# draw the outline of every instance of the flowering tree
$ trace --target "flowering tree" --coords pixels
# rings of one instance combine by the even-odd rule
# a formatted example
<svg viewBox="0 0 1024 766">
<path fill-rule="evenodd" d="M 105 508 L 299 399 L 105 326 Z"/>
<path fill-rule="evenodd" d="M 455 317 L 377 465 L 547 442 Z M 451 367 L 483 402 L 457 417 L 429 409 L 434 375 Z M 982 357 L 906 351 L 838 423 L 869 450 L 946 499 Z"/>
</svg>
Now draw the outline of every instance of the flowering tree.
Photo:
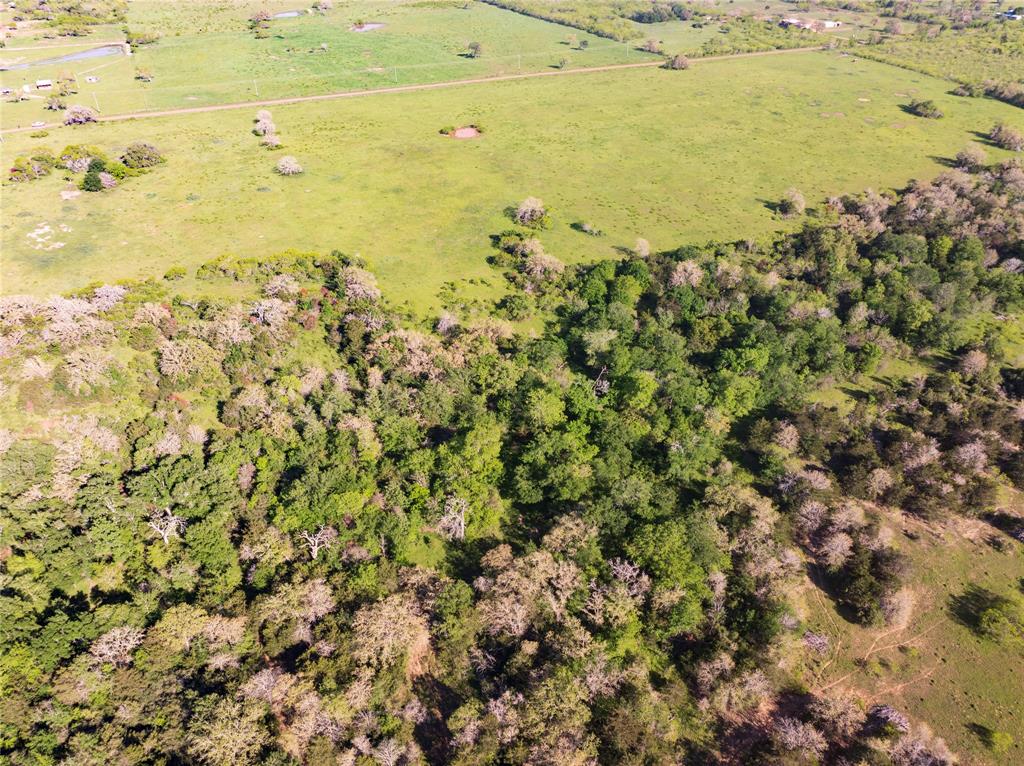
<svg viewBox="0 0 1024 766">
<path fill-rule="evenodd" d="M 74 105 L 67 109 L 64 115 L 64 125 L 70 125 L 83 124 L 97 121 L 98 115 L 97 111 L 90 107 L 79 105 Z"/>
<path fill-rule="evenodd" d="M 297 175 L 302 173 L 303 169 L 295 157 L 289 155 L 281 158 L 276 165 L 276 170 L 280 175 L 289 176 Z"/>
</svg>

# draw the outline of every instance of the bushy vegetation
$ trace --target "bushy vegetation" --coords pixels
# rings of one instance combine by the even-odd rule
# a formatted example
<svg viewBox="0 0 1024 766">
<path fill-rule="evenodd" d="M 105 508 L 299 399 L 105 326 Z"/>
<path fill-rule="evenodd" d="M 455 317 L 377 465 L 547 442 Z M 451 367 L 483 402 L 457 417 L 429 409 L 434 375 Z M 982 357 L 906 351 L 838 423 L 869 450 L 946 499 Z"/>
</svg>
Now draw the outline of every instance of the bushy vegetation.
<svg viewBox="0 0 1024 766">
<path fill-rule="evenodd" d="M 45 22 L 47 26 L 53 28 L 58 35 L 80 36 L 89 34 L 92 26 L 123 22 L 127 11 L 127 0 L 93 0 L 87 4 L 77 0 L 49 0 L 45 3 L 34 0 L 17 0 L 13 8 L 14 19 L 30 19 Z"/>
<path fill-rule="evenodd" d="M 164 761 L 227 764 L 308 762 L 606 764 L 876 758 L 898 763 L 949 763 L 946 745 L 889 704 L 865 710 L 838 695 L 788 695 L 772 715 L 752 713 L 790 683 L 771 659 L 782 634 L 802 629 L 787 607 L 787 592 L 810 561 L 857 620 L 897 619 L 905 564 L 897 543 L 879 534 L 875 508 L 892 503 L 922 516 L 989 511 L 1000 472 L 1018 482 L 1023 387 L 1001 353 L 998 337 L 971 329 L 978 313 L 1018 313 L 1023 295 L 1024 168 L 1012 162 L 914 185 L 899 197 L 867 194 L 830 201 L 827 216 L 766 248 L 724 244 L 655 252 L 644 242 L 623 260 L 569 269 L 544 252 L 533 199 L 516 210 L 517 228 L 495 238 L 498 266 L 527 308 L 549 320 L 533 338 L 491 319 L 464 322 L 446 313 L 432 330 L 413 327 L 389 309 L 365 264 L 337 253 L 218 264 L 255 293 L 247 302 L 176 297 L 158 283 L 102 286 L 48 301 L 0 298 L 0 377 L 16 410 L 48 417 L 0 433 L 0 501 L 7 510 L 0 536 L 0 675 L 2 750 L 11 763 Z M 847 418 L 801 405 L 815 386 L 870 373 L 880 357 L 927 353 L 950 359 L 930 379 L 880 390 L 879 406 Z M 999 604 L 977 611 L 979 630 L 1004 636 L 1019 628 L 1019 614 Z M 806 652 L 822 652 L 821 637 L 804 634 Z"/>
</svg>

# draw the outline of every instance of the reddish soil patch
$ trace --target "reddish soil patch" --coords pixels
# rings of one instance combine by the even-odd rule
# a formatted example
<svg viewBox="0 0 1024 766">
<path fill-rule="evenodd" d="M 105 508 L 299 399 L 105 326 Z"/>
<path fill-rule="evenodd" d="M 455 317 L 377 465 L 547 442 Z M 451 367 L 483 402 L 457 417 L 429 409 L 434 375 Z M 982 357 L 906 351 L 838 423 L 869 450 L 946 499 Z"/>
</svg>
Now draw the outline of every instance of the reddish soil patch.
<svg viewBox="0 0 1024 766">
<path fill-rule="evenodd" d="M 451 133 L 452 137 L 456 139 L 470 139 L 479 137 L 481 135 L 479 130 L 471 125 L 458 128 Z"/>
</svg>

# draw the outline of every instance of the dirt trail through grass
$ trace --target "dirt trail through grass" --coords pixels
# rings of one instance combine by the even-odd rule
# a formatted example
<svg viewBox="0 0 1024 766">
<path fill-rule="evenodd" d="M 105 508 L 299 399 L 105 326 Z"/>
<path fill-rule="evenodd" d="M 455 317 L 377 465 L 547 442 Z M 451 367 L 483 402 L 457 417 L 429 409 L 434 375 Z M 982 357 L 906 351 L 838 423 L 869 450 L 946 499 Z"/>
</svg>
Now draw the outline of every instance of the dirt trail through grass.
<svg viewBox="0 0 1024 766">
<path fill-rule="evenodd" d="M 359 90 L 352 90 L 304 96 L 299 96 L 160 110 L 131 112 L 97 117 L 99 122 L 111 122 L 145 118 L 193 114 L 248 108 L 254 108 L 378 95 L 450 88 L 457 86 L 547 77 L 564 76 L 664 66 L 662 60 L 620 64 L 472 78 L 431 83 L 425 83 Z M 822 46 L 807 47 L 714 56 L 691 59 L 691 64 L 704 62 L 820 51 Z M 48 123 L 44 125 L 4 129 L 0 134 L 8 134 L 48 128 L 59 128 L 62 123 Z"/>
</svg>

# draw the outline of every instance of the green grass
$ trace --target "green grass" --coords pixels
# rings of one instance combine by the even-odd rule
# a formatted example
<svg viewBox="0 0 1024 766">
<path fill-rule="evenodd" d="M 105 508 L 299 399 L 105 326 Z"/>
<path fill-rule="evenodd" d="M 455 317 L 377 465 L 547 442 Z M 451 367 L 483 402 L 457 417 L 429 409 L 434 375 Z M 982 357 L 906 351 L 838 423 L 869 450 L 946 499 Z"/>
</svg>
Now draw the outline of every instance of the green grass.
<svg viewBox="0 0 1024 766">
<path fill-rule="evenodd" d="M 828 634 L 837 653 L 829 666 L 811 665 L 804 673 L 804 681 L 814 691 L 827 686 L 830 693 L 850 695 L 868 702 L 889 703 L 930 725 L 967 764 L 1019 763 L 1024 757 L 1024 710 L 1024 677 L 1018 671 L 1024 659 L 1021 646 L 1001 645 L 977 636 L 950 613 L 950 601 L 974 585 L 1005 595 L 1017 588 L 1024 577 L 1024 552 L 1020 543 L 978 521 L 952 520 L 947 524 L 927 526 L 917 521 L 890 516 L 885 524 L 895 531 L 911 529 L 918 539 L 901 538 L 899 548 L 910 557 L 912 567 L 908 582 L 917 602 L 912 619 L 903 630 L 882 627 L 866 628 L 846 622 L 812 585 L 804 597 L 808 628 Z M 1017 743 L 1001 758 L 988 751 L 979 734 L 981 726 L 1010 733 Z M 1000 552 L 988 544 L 989 539 L 1001 539 L 1007 550 Z"/>
<path fill-rule="evenodd" d="M 656 57 L 575 30 L 478 3 L 359 2 L 340 4 L 332 12 L 271 21 L 270 38 L 258 40 L 247 28 L 248 7 L 231 9 L 230 24 L 223 19 L 226 9 L 204 24 L 202 14 L 187 24 L 173 21 L 194 9 L 190 3 L 179 10 L 167 9 L 165 3 L 132 3 L 132 28 L 166 30 L 158 42 L 138 48 L 134 54 L 0 73 L 0 85 L 17 88 L 41 78 L 72 74 L 78 77 L 79 93 L 68 98 L 68 103 L 83 103 L 110 114 L 322 93 L 404 84 L 442 81 L 549 69 L 565 58 L 575 67 L 607 65 Z M 26 126 L 37 120 L 52 120 L 55 114 L 44 111 L 45 98 L 5 105 L 3 127 Z M 383 23 L 385 27 L 360 33 L 351 31 L 357 21 Z M 466 57 L 467 44 L 480 41 L 484 52 L 480 58 Z M 145 69 L 154 77 L 151 83 L 135 80 L 136 70 Z M 274 3 L 270 11 L 299 7 L 302 3 Z M 40 58 L 35 52 L 10 52 L 10 57 Z M 582 39 L 589 43 L 587 50 L 577 48 Z M 99 77 L 98 83 L 87 83 L 86 76 Z M 137 15 L 151 22 L 134 24 Z M 566 44 L 575 35 L 576 45 Z"/>
<path fill-rule="evenodd" d="M 278 107 L 272 111 L 288 153 L 297 157 L 307 172 L 284 179 L 272 171 L 279 153 L 263 151 L 250 131 L 253 113 L 245 110 L 57 129 L 43 140 L 16 133 L 3 146 L 5 161 L 33 147 L 90 142 L 114 154 L 130 140 L 149 140 L 167 153 L 167 164 L 112 191 L 62 201 L 60 175 L 4 189 L 2 292 L 46 293 L 69 290 L 94 280 L 161 276 L 171 265 L 195 266 L 224 254 L 264 256 L 288 249 L 358 253 L 368 260 L 387 296 L 418 311 L 436 311 L 446 282 L 455 302 L 493 298 L 501 293 L 501 278 L 485 261 L 492 252 L 489 237 L 511 225 L 502 211 L 529 195 L 540 196 L 553 210 L 554 226 L 539 235 L 549 252 L 570 263 L 612 257 L 643 235 L 658 249 L 711 239 L 756 237 L 798 223 L 781 221 L 765 206 L 792 185 L 800 188 L 812 204 L 830 194 L 897 186 L 942 171 L 941 163 L 1000 118 L 1019 123 L 1019 110 L 993 101 L 950 97 L 943 82 L 901 69 L 826 53 L 798 54 L 698 63 L 685 73 L 656 69 L 576 75 Z M 900 110 L 909 96 L 932 98 L 948 115 L 942 120 L 915 119 Z M 437 134 L 442 125 L 483 123 L 483 138 L 457 142 Z M 60 249 L 36 250 L 26 235 L 47 222 Z M 569 226 L 584 220 L 606 232 L 604 237 L 585 236 Z"/>
</svg>

